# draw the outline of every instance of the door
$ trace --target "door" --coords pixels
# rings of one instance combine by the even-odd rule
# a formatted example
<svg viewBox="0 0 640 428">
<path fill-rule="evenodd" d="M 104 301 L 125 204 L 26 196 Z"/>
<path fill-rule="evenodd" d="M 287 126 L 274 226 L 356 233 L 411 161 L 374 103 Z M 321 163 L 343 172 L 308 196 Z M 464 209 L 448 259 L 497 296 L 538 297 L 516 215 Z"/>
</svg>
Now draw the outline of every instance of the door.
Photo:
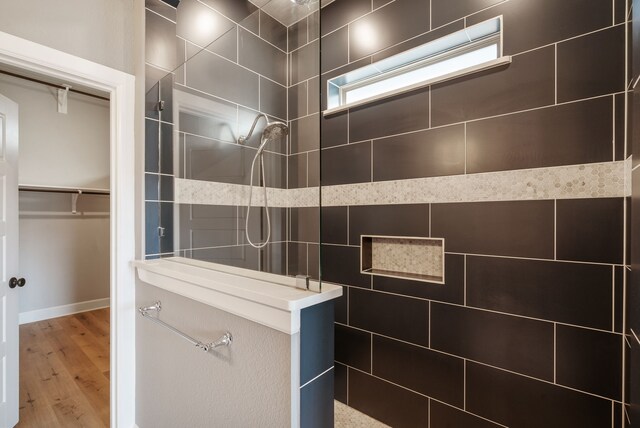
<svg viewBox="0 0 640 428">
<path fill-rule="evenodd" d="M 18 287 L 15 281 L 10 281 L 13 275 L 17 275 L 18 265 L 18 105 L 0 94 L 0 336 L 0 358 L 1 362 L 0 375 L 0 427 L 13 427 L 18 421 L 19 356 L 18 337 Z"/>
</svg>

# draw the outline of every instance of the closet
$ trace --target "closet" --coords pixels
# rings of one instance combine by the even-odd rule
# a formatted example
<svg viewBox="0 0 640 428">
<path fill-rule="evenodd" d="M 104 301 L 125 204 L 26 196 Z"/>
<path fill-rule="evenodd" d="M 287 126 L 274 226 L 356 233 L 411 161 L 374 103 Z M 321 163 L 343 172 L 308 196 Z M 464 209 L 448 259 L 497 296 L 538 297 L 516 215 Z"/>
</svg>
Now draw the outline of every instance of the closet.
<svg viewBox="0 0 640 428">
<path fill-rule="evenodd" d="M 80 418 L 89 426 L 109 426 L 109 413 L 110 193 L 110 116 L 109 101 L 103 94 L 69 86 L 25 72 L 3 68 L 0 72 L 0 93 L 18 104 L 19 112 L 19 247 L 6 250 L 19 252 L 19 275 L 15 284 L 19 287 L 20 353 L 20 426 L 65 426 L 73 418 Z"/>
</svg>

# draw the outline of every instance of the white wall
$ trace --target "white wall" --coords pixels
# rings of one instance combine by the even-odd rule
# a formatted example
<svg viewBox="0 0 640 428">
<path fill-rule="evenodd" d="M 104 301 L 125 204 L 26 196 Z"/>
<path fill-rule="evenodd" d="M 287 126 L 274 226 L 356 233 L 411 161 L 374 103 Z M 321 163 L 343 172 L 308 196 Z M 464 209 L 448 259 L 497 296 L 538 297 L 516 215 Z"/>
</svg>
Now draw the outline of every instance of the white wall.
<svg viewBox="0 0 640 428">
<path fill-rule="evenodd" d="M 70 92 L 68 96 L 68 115 L 57 113 L 57 89 L 39 84 L 0 74 L 0 92 L 19 104 L 20 157 L 19 176 L 19 184 L 99 188 L 109 189 L 109 102 Z"/>
<path fill-rule="evenodd" d="M 134 2 L 138 0 L 0 0 L 0 30 L 31 41 L 126 72 L 134 74 Z"/>
<path fill-rule="evenodd" d="M 110 297 L 109 282 L 109 196 L 82 195 L 78 200 L 78 210 L 84 214 L 71 215 L 71 195 L 67 194 L 20 192 L 20 212 L 19 225 L 20 229 L 19 252 L 20 275 L 27 279 L 27 285 L 19 292 L 20 312 L 24 317 L 26 313 L 59 306 L 63 306 L 100 299 L 106 299 Z"/>
</svg>

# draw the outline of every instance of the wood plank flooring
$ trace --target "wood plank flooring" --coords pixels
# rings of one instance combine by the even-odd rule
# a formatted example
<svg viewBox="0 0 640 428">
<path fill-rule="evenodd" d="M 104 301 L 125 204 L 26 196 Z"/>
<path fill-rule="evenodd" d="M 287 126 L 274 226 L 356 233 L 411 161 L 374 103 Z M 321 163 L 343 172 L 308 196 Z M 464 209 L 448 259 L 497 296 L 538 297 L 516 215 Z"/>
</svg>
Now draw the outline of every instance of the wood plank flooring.
<svg viewBox="0 0 640 428">
<path fill-rule="evenodd" d="M 109 349 L 109 308 L 92 311 L 28 324 L 20 325 L 20 423 L 16 426 L 20 428 L 91 427 L 109 427 Z"/>
</svg>

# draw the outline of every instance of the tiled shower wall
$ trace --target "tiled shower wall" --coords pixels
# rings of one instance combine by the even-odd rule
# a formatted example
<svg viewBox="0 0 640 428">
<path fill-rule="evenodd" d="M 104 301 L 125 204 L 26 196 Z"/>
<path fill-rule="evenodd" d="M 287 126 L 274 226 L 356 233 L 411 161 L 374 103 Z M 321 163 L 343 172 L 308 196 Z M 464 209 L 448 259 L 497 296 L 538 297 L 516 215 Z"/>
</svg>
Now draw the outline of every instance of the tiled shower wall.
<svg viewBox="0 0 640 428">
<path fill-rule="evenodd" d="M 631 127 L 631 150 L 633 154 L 632 189 L 631 203 L 630 234 L 631 271 L 627 288 L 626 301 L 626 330 L 629 347 L 626 348 L 627 384 L 628 391 L 626 396 L 631 424 L 637 424 L 640 419 L 640 374 L 640 168 L 640 123 L 638 113 L 640 109 L 640 87 L 636 84 L 633 88 L 630 105 L 629 120 Z M 640 1 L 634 0 L 632 4 L 632 14 L 633 18 L 630 41 L 632 50 L 630 61 L 632 65 L 631 82 L 637 83 L 640 76 L 640 54 L 638 54 L 640 47 Z"/>
<path fill-rule="evenodd" d="M 147 0 L 146 22 L 147 34 L 147 69 L 146 224 L 146 257 L 174 254 L 282 274 L 308 274 L 318 278 L 319 209 L 270 208 L 271 242 L 264 250 L 257 250 L 248 245 L 245 235 L 246 207 L 217 204 L 215 200 L 202 204 L 174 204 L 174 178 L 244 185 L 250 184 L 250 169 L 264 121 L 260 121 L 253 137 L 246 146 L 236 144 L 238 137 L 247 134 L 257 113 L 265 113 L 273 120 L 289 122 L 292 136 L 269 143 L 265 156 L 266 182 L 269 187 L 284 189 L 319 185 L 319 136 L 309 126 L 310 119 L 318 120 L 318 13 L 312 14 L 288 28 L 246 0 L 182 0 L 176 9 L 158 0 Z M 266 239 L 267 224 L 263 209 L 253 207 L 248 225 L 252 242 L 262 242 Z M 171 111 L 174 100 L 182 106 L 179 113 Z M 158 112 L 158 100 L 164 101 L 164 110 Z"/>
<path fill-rule="evenodd" d="M 483 72 L 359 107 L 322 120 L 321 179 L 323 190 L 364 183 L 398 180 L 387 188 L 398 194 L 424 177 L 467 176 L 469 185 L 456 186 L 455 204 L 434 199 L 429 203 L 394 203 L 395 195 L 373 194 L 363 197 L 370 205 L 337 204 L 322 207 L 321 255 L 323 280 L 345 285 L 345 295 L 336 306 L 336 398 L 389 425 L 419 427 L 623 427 L 625 391 L 624 337 L 625 237 L 628 205 L 623 192 L 576 196 L 585 182 L 607 186 L 607 178 L 578 172 L 574 182 L 565 183 L 567 196 L 556 200 L 533 192 L 540 174 L 531 170 L 523 190 L 506 201 L 499 195 L 478 203 L 472 184 L 480 174 L 597 163 L 617 169 L 630 153 L 626 147 L 626 88 L 630 81 L 625 44 L 628 11 L 625 1 L 597 0 L 383 0 L 336 0 L 321 10 L 321 82 L 361 66 L 498 15 L 504 16 L 504 54 L 514 56 L 510 66 Z M 445 238 L 445 285 L 359 274 L 359 241 L 362 234 Z M 362 186 L 360 194 L 375 186 Z M 495 189 L 506 186 L 496 180 Z"/>
</svg>

